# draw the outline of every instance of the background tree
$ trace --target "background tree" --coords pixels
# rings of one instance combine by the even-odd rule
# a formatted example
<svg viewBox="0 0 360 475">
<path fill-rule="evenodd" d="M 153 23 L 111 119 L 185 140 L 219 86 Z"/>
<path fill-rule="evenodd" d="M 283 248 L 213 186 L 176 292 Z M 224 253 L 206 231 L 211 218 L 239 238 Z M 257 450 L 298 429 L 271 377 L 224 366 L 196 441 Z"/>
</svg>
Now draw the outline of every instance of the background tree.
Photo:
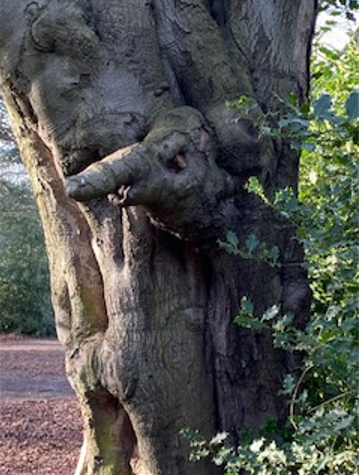
<svg viewBox="0 0 360 475">
<path fill-rule="evenodd" d="M 280 188 L 291 187 L 297 191 L 299 154 L 285 137 L 271 138 L 258 134 L 255 125 L 268 111 L 277 110 L 292 92 L 304 103 L 308 95 L 310 45 L 315 16 L 315 1 L 178 1 L 141 1 L 42 0 L 37 2 L 1 0 L 0 67 L 2 89 L 22 156 L 30 175 L 42 218 L 50 264 L 52 291 L 58 335 L 66 349 L 68 376 L 81 402 L 85 439 L 82 473 L 103 475 L 125 473 L 167 474 L 216 473 L 216 469 L 204 463 L 195 467 L 187 461 L 187 448 L 178 430 L 189 425 L 209 435 L 219 429 L 228 431 L 236 441 L 238 427 L 259 428 L 270 419 L 280 422 L 286 418 L 286 407 L 278 394 L 284 372 L 297 369 L 296 357 L 273 348 L 271 332 L 241 328 L 232 323 L 244 295 L 250 299 L 258 316 L 275 303 L 295 315 L 295 324 L 304 325 L 309 311 L 309 293 L 301 249 L 287 220 L 244 187 L 250 176 L 258 176 L 269 198 Z M 219 246 L 218 240 L 234 235 L 245 254 L 233 257 Z M 242 95 L 252 102 L 251 113 L 244 115 L 227 107 L 226 102 L 235 100 Z M 254 252 L 254 242 L 261 242 L 273 258 L 270 262 Z"/>
<path fill-rule="evenodd" d="M 0 105 L 0 204 L 0 247 L 1 251 L 0 264 L 0 331 L 42 335 L 54 332 L 54 323 L 50 297 L 49 272 L 40 220 L 34 199 L 25 170 L 20 160 L 7 118 L 3 102 L 1 100 Z"/>
</svg>

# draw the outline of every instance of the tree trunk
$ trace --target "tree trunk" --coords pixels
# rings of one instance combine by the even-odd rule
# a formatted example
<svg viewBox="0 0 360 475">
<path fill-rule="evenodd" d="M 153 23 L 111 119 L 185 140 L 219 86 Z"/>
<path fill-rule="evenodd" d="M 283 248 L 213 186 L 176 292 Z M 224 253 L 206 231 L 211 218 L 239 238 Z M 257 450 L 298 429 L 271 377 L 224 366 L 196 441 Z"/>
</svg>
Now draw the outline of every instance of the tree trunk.
<svg viewBox="0 0 360 475">
<path fill-rule="evenodd" d="M 287 185 L 297 189 L 298 157 L 286 141 L 259 136 L 253 123 L 267 111 L 279 108 L 279 99 L 295 92 L 303 102 L 308 94 L 308 63 L 316 0 L 105 0 L 0 0 L 0 62 L 1 86 L 25 165 L 29 172 L 43 221 L 50 265 L 52 292 L 58 336 L 66 350 L 67 375 L 79 398 L 84 425 L 84 446 L 77 474 L 98 475 L 182 475 L 218 473 L 213 465 L 188 463 L 188 448 L 178 432 L 183 428 L 199 429 L 206 437 L 225 429 L 236 439 L 238 428 L 258 429 L 271 419 L 280 422 L 286 417 L 286 407 L 278 394 L 284 373 L 295 369 L 290 355 L 274 350 L 270 332 L 240 328 L 233 323 L 243 295 L 253 301 L 257 316 L 275 303 L 294 313 L 298 323 L 307 318 L 309 295 L 300 246 L 294 237 L 294 229 L 243 185 L 250 176 L 259 176 L 268 195 Z M 251 233 L 268 246 L 278 246 L 281 265 L 271 266 L 264 261 L 230 255 L 218 246 L 230 229 L 237 234 L 242 249 Z M 243 94 L 256 101 L 251 120 L 225 105 Z"/>
</svg>

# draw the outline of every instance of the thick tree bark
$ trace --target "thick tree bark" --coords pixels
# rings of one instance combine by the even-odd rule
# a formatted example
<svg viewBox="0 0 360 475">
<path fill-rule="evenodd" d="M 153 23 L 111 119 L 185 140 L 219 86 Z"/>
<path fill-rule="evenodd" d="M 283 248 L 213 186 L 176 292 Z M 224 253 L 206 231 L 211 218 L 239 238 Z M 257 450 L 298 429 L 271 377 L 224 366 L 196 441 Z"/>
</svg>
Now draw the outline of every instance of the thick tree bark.
<svg viewBox="0 0 360 475">
<path fill-rule="evenodd" d="M 213 474 L 217 470 L 206 462 L 195 465 L 188 462 L 188 448 L 178 433 L 183 427 L 195 428 L 208 437 L 218 430 L 228 430 L 236 440 L 236 428 L 260 428 L 270 419 L 282 421 L 287 409 L 278 394 L 283 374 L 295 369 L 291 356 L 274 350 L 270 333 L 239 328 L 233 322 L 243 295 L 253 300 L 257 315 L 276 303 L 295 314 L 298 324 L 308 316 L 309 296 L 301 248 L 294 237 L 294 229 L 254 195 L 243 188 L 248 176 L 259 176 L 268 194 L 286 185 L 297 189 L 298 157 L 285 141 L 259 137 L 253 122 L 266 111 L 278 107 L 278 97 L 285 98 L 293 91 L 304 101 L 308 91 L 308 64 L 316 0 L 131 0 L 40 0 L 0 1 L 0 61 L 1 89 L 10 112 L 21 153 L 30 175 L 42 217 L 51 270 L 52 290 L 58 335 L 66 350 L 67 373 L 82 406 L 85 442 L 77 474 L 97 475 L 144 474 L 150 475 Z M 265 262 L 231 256 L 218 247 L 229 229 L 237 233 L 242 247 L 250 234 L 280 249 L 280 265 L 272 267 Z M 243 94 L 256 100 L 252 121 L 225 105 Z"/>
</svg>

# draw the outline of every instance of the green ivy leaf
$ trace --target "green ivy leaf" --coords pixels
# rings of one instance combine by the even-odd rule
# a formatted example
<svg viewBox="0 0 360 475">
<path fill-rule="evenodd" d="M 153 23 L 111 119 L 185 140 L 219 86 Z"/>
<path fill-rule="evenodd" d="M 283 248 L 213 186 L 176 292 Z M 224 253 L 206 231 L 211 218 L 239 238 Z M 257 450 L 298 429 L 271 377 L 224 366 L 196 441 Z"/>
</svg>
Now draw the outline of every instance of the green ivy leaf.
<svg viewBox="0 0 360 475">
<path fill-rule="evenodd" d="M 226 432 L 219 432 L 210 440 L 209 445 L 221 445 L 227 438 L 228 437 L 228 433 Z"/>
<path fill-rule="evenodd" d="M 354 420 L 354 416 L 353 415 L 349 415 L 349 416 L 342 418 L 336 425 L 334 429 L 334 430 L 339 431 L 343 430 L 347 428 L 352 424 Z"/>
<path fill-rule="evenodd" d="M 278 305 L 275 305 L 266 310 L 262 317 L 262 320 L 272 320 L 277 316 L 278 316 L 280 309 Z"/>
<path fill-rule="evenodd" d="M 288 101 L 289 99 L 289 103 L 293 106 L 297 107 L 299 102 L 299 99 L 297 94 L 293 93 L 292 92 L 289 96 Z"/>
<path fill-rule="evenodd" d="M 332 104 L 332 100 L 330 95 L 328 94 L 323 94 L 320 98 L 315 101 L 314 102 L 314 114 L 316 118 L 320 119 L 325 117 L 329 112 L 329 110 Z"/>
<path fill-rule="evenodd" d="M 249 190 L 248 191 L 248 192 L 253 193 L 263 198 L 264 200 L 264 191 L 263 186 L 257 177 L 250 177 L 248 181 L 245 186 L 245 189 Z"/>
<path fill-rule="evenodd" d="M 296 386 L 296 382 L 294 376 L 288 373 L 284 379 L 282 391 L 284 394 L 288 394 L 288 395 L 292 394 Z"/>
<path fill-rule="evenodd" d="M 274 246 L 270 249 L 269 254 L 269 256 L 271 260 L 272 263 L 274 264 L 278 263 L 280 255 L 280 251 L 278 247 L 279 246 Z"/>
<path fill-rule="evenodd" d="M 250 234 L 246 241 L 246 247 L 249 252 L 250 253 L 251 253 L 257 248 L 259 244 L 259 240 L 258 239 L 254 234 Z"/>
<path fill-rule="evenodd" d="M 252 316 L 252 315 L 254 311 L 254 306 L 252 302 L 247 297 L 243 297 L 241 301 L 241 311 L 245 313 Z"/>
<path fill-rule="evenodd" d="M 346 101 L 345 106 L 347 113 L 349 119 L 352 120 L 359 118 L 359 92 L 352 92 L 348 97 Z"/>
<path fill-rule="evenodd" d="M 236 316 L 234 321 L 240 326 L 250 329 L 255 330 L 260 330 L 266 328 L 265 324 L 253 318 L 241 314 L 237 316 Z"/>
<path fill-rule="evenodd" d="M 235 248 L 237 248 L 239 244 L 239 240 L 236 234 L 232 231 L 228 231 L 226 235 L 227 243 L 234 247 Z"/>
<path fill-rule="evenodd" d="M 316 146 L 314 143 L 308 142 L 304 142 L 302 145 L 302 149 L 307 151 L 309 152 L 313 152 L 315 150 Z"/>
</svg>

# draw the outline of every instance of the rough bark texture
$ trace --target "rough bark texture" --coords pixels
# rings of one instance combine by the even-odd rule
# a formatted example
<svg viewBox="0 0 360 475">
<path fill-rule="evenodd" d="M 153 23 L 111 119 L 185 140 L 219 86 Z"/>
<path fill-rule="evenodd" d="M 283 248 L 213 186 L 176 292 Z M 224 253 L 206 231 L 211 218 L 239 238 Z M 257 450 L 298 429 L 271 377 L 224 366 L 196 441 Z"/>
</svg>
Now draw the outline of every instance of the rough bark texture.
<svg viewBox="0 0 360 475">
<path fill-rule="evenodd" d="M 30 175 L 42 217 L 51 269 L 53 301 L 59 338 L 65 347 L 68 376 L 82 404 L 85 442 L 77 474 L 98 475 L 196 475 L 217 473 L 213 465 L 188 463 L 188 450 L 178 431 L 185 427 L 199 429 L 206 437 L 224 429 L 236 436 L 237 427 L 260 428 L 268 419 L 283 420 L 287 411 L 278 394 L 284 372 L 294 369 L 290 356 L 274 350 L 269 333 L 238 328 L 233 322 L 243 295 L 253 300 L 258 315 L 275 303 L 295 313 L 298 323 L 307 316 L 309 296 L 301 249 L 294 238 L 294 230 L 256 197 L 242 188 L 250 175 L 259 175 L 268 193 L 285 186 L 297 187 L 298 157 L 285 142 L 259 137 L 252 121 L 227 108 L 225 103 L 245 94 L 257 101 L 254 120 L 294 91 L 304 101 L 308 91 L 308 61 L 316 0 L 95 0 L 0 0 L 0 62 L 1 88 L 12 119 L 22 156 Z M 218 239 L 223 239 L 229 229 L 237 233 L 242 247 L 250 234 L 255 234 L 269 246 L 279 246 L 282 266 L 270 267 L 264 262 L 231 256 L 219 248 Z"/>
</svg>

